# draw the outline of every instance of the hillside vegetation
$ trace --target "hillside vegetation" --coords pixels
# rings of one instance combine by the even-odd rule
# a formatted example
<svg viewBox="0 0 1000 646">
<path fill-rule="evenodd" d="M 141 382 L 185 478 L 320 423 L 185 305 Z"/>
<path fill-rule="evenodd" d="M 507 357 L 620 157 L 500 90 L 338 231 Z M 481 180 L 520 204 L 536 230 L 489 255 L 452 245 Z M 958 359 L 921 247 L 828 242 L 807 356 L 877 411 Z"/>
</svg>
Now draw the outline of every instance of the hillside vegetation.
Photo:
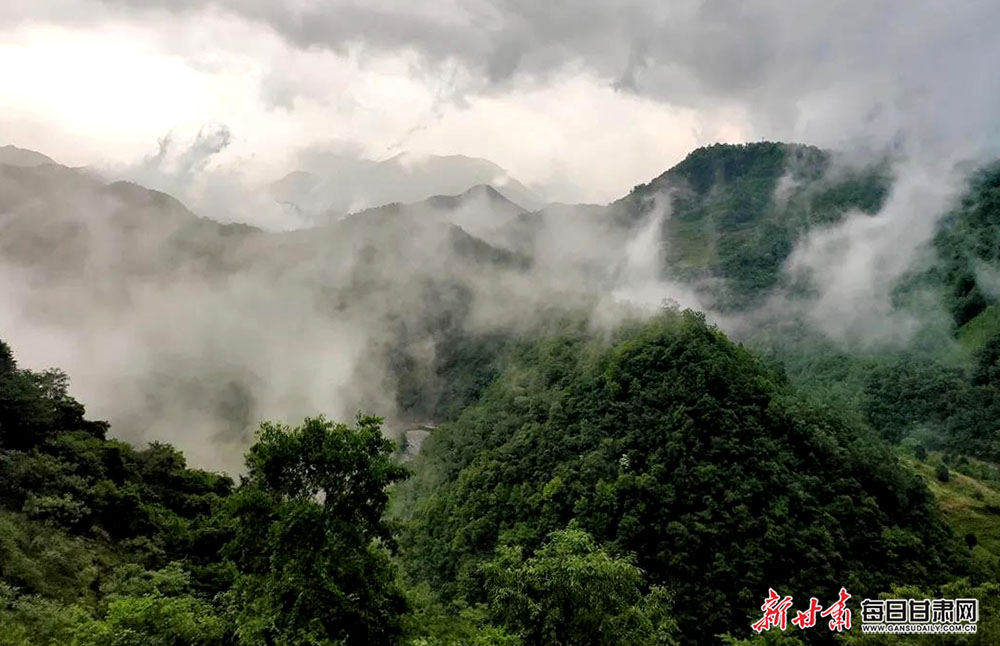
<svg viewBox="0 0 1000 646">
<path fill-rule="evenodd" d="M 426 440 L 415 478 L 405 485 L 399 508 L 408 525 L 404 539 L 406 571 L 450 600 L 482 601 L 488 598 L 481 573 L 507 549 L 538 550 L 552 533 L 571 527 L 586 532 L 617 554 L 633 555 L 649 586 L 665 586 L 675 601 L 698 599 L 700 603 L 677 603 L 672 613 L 685 643 L 703 643 L 748 621 L 759 604 L 759 591 L 775 585 L 802 595 L 833 596 L 841 585 L 871 595 L 897 582 L 933 585 L 966 563 L 923 481 L 899 464 L 887 446 L 869 432 L 832 413 L 816 410 L 795 397 L 782 378 L 691 313 L 665 313 L 649 323 L 628 325 L 609 340 L 578 333 L 544 339 L 522 353 L 474 406 Z"/>
<path fill-rule="evenodd" d="M 893 188 L 889 162 L 851 168 L 820 149 L 786 143 L 707 147 L 611 206 L 526 213 L 485 189 L 480 191 L 503 215 L 488 242 L 420 205 L 390 205 L 314 230 L 276 234 L 202 221 L 170 198 L 132 185 L 104 185 L 53 164 L 0 172 L 5 185 L 4 260 L 40 279 L 73 286 L 79 275 L 115 277 L 106 305 L 121 315 L 130 304 L 131 268 L 164 285 L 192 271 L 220 291 L 231 280 L 252 278 L 236 304 L 262 314 L 309 303 L 309 322 L 357 319 L 381 332 L 365 337 L 350 385 L 392 416 L 419 424 L 430 434 L 411 463 L 384 433 L 381 419 L 361 412 L 349 424 L 311 416 L 294 425 L 263 421 L 256 429 L 236 477 L 189 467 L 182 452 L 160 441 L 139 447 L 116 438 L 115 427 L 88 418 L 62 372 L 24 370 L 0 341 L 0 646 L 112 646 L 406 644 L 410 646 L 597 644 L 935 644 L 935 638 L 892 639 L 815 629 L 757 636 L 751 629 L 769 588 L 801 599 L 834 599 L 842 586 L 854 596 L 971 596 L 981 599 L 980 631 L 953 643 L 992 644 L 1000 637 L 1000 293 L 1000 172 L 992 166 L 972 176 L 965 197 L 944 215 L 917 265 L 894 286 L 892 306 L 920 323 L 908 343 L 851 345 L 826 338 L 802 316 L 814 286 L 792 283 L 783 265 L 801 237 L 857 211 L 875 218 Z M 602 289 L 613 284 L 618 265 L 607 263 L 658 208 L 670 210 L 657 234 L 664 276 L 680 282 L 715 304 L 714 315 L 748 316 L 735 341 L 694 311 L 667 306 L 641 314 L 618 302 L 596 317 Z M 224 387 L 191 364 L 169 364 L 166 353 L 151 355 L 150 365 L 169 374 L 238 431 L 257 421 L 247 374 L 236 374 Z M 76 190 L 117 204 L 103 226 L 148 245 L 169 240 L 156 254 L 137 249 L 113 267 L 90 263 L 94 238 L 76 236 L 63 258 L 41 254 L 80 227 L 84 204 L 71 198 Z M 580 274 L 546 257 L 539 230 L 556 236 L 578 216 L 581 230 L 598 220 L 608 246 L 580 259 Z M 153 411 L 168 411 L 177 383 L 150 379 Z M 276 365 L 265 374 L 280 381 L 283 344 L 249 354 Z M 276 315 L 271 337 L 305 335 L 304 326 Z M 789 308 L 757 319 L 757 306 L 780 294 Z M 465 211 L 468 197 L 433 199 L 445 211 Z M 525 303 L 517 287 L 544 282 Z M 595 282 L 567 289 L 581 275 Z"/>
<path fill-rule="evenodd" d="M 853 210 L 875 215 L 883 204 L 892 184 L 887 162 L 858 167 L 836 163 L 831 153 L 810 146 L 764 142 L 739 145 L 719 144 L 695 150 L 680 163 L 647 184 L 641 185 L 610 207 L 614 216 L 630 223 L 657 209 L 667 209 L 671 217 L 664 219 L 661 238 L 664 246 L 663 275 L 700 284 L 710 278 L 723 279 L 724 285 L 707 287 L 717 307 L 738 310 L 759 303 L 768 291 L 783 284 L 782 265 L 801 236 L 812 228 L 833 225 Z"/>
</svg>

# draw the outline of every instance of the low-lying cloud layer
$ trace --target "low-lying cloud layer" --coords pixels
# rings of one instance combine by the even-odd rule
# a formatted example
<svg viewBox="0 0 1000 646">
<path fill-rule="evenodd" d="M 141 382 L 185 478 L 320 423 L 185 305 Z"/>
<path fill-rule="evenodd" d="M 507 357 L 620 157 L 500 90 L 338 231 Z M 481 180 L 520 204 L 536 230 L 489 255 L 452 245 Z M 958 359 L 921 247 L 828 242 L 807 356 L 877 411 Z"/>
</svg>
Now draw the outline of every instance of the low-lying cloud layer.
<svg viewBox="0 0 1000 646">
<path fill-rule="evenodd" d="M 73 379 L 72 390 L 96 416 L 110 419 L 115 435 L 135 441 L 167 440 L 179 445 L 199 464 L 235 470 L 253 427 L 262 419 L 277 418 L 292 422 L 317 412 L 348 419 L 360 408 L 387 416 L 391 432 L 428 419 L 439 396 L 436 356 L 462 335 L 527 332 L 550 307 L 601 308 L 605 317 L 612 311 L 610 293 L 632 299 L 632 285 L 657 304 L 675 293 L 656 278 L 661 260 L 656 237 L 666 209 L 658 206 L 638 232 L 616 229 L 583 208 L 568 207 L 547 217 L 530 216 L 490 187 L 477 188 L 452 198 L 436 198 L 411 206 L 389 205 L 298 231 L 267 232 L 238 225 L 222 226 L 191 213 L 171 197 L 129 183 L 106 184 L 89 173 L 56 166 L 0 165 L 0 334 L 28 367 L 63 367 Z M 202 164 L 191 154 L 182 154 L 175 178 Z M 147 171 L 160 180 L 165 157 L 150 160 Z M 399 401 L 408 387 L 408 404 Z"/>
<path fill-rule="evenodd" d="M 920 253 L 929 253 L 925 246 L 934 233 L 938 220 L 956 205 L 965 184 L 954 165 L 944 158 L 933 164 L 904 159 L 894 169 L 896 177 L 885 205 L 875 217 L 864 213 L 851 213 L 839 224 L 813 231 L 798 243 L 787 261 L 787 271 L 796 277 L 810 281 L 817 293 L 805 317 L 814 325 L 837 341 L 906 342 L 924 321 L 909 311 L 899 310 L 894 306 L 893 291 L 905 273 L 913 270 Z"/>
</svg>

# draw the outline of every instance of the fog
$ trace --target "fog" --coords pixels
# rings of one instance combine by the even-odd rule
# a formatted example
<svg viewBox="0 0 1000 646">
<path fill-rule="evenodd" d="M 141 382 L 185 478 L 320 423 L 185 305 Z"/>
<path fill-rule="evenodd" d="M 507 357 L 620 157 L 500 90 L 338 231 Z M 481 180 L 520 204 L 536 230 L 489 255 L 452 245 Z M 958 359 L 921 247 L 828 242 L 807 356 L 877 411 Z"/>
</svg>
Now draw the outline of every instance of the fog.
<svg viewBox="0 0 1000 646">
<path fill-rule="evenodd" d="M 80 41 L 81 52 L 110 32 L 135 51 L 133 77 L 119 76 L 114 65 L 93 65 L 63 88 L 47 74 L 18 74 L 0 96 L 12 117 L 0 121 L 0 144 L 52 143 L 36 152 L 6 147 L 0 157 L 0 334 L 27 368 L 61 367 L 72 377 L 72 392 L 126 440 L 175 442 L 198 465 L 236 470 L 253 428 L 262 418 L 295 421 L 318 411 L 342 420 L 362 409 L 386 416 L 390 432 L 425 422 L 427 406 L 400 408 L 400 365 L 435 399 L 436 356 L 455 335 L 527 333 L 552 307 L 586 312 L 598 326 L 670 303 L 699 310 L 740 339 L 765 321 L 798 320 L 843 347 L 902 347 L 942 312 L 933 300 L 919 311 L 894 306 L 891 292 L 905 274 L 935 262 L 929 242 L 941 217 L 960 200 L 970 171 L 996 157 L 1000 136 L 1000 87 L 993 80 L 1000 44 L 992 32 L 999 10 L 986 2 L 942 9 L 939 3 L 860 2 L 822 8 L 766 2 L 738 9 L 711 1 L 602 3 L 444 2 L 416 11 L 399 3 L 130 2 L 123 0 L 5 3 L 0 28 L 13 45 L 0 49 L 0 62 L 12 69 L 47 70 L 55 43 Z M 546 204 L 552 196 L 613 199 L 664 171 L 697 144 L 765 139 L 819 144 L 837 151 L 827 176 L 886 159 L 894 182 L 880 214 L 849 213 L 794 240 L 777 289 L 747 312 L 718 307 L 714 279 L 679 280 L 667 265 L 672 251 L 662 233 L 672 218 L 673 186 L 647 193 L 635 219 L 620 219 L 620 204 Z M 790 167 L 773 192 L 779 206 L 794 194 L 798 180 Z M 996 267 L 977 267 L 983 285 L 996 290 Z M 809 287 L 805 297 L 787 287 Z"/>
<path fill-rule="evenodd" d="M 656 236 L 665 211 L 659 208 L 637 232 L 609 229 L 603 221 L 573 208 L 557 209 L 526 237 L 516 221 L 528 215 L 491 188 L 475 188 L 457 197 L 368 210 L 312 228 L 281 232 L 219 225 L 192 213 L 170 197 L 130 184 L 108 184 L 89 173 L 52 165 L 34 167 L 0 166 L 6 199 L 0 224 L 5 241 L 0 280 L 0 329 L 24 367 L 59 367 L 71 375 L 73 392 L 94 416 L 111 420 L 114 435 L 138 442 L 169 441 L 184 449 L 194 464 L 236 471 L 253 429 L 263 418 L 294 422 L 317 412 L 347 420 L 361 409 L 385 416 L 389 432 L 430 421 L 397 406 L 398 356 L 406 355 L 428 398 L 435 397 L 434 352 L 445 334 L 529 331 L 545 310 L 561 306 L 589 311 L 609 293 L 669 298 L 684 290 L 655 283 L 660 260 Z M 175 179 L 201 166 L 193 155 L 185 155 Z"/>
<path fill-rule="evenodd" d="M 170 441 L 184 450 L 194 464 L 236 472 L 255 425 L 267 418 L 293 423 L 316 412 L 347 420 L 360 410 L 384 415 L 390 435 L 438 421 L 431 414 L 442 387 L 436 355 L 454 338 L 487 334 L 527 335 L 554 310 L 581 312 L 603 329 L 620 320 L 667 305 L 706 311 L 709 319 L 740 339 L 770 320 L 799 320 L 843 346 L 905 345 L 934 312 L 895 308 L 890 293 L 902 275 L 934 260 L 927 244 L 938 221 L 964 190 L 966 176 L 944 160 L 934 167 L 905 158 L 892 160 L 892 187 L 880 214 L 847 213 L 838 224 L 813 229 L 796 242 L 782 270 L 790 284 L 810 284 L 808 298 L 775 289 L 764 304 L 743 312 L 714 308 L 719 279 L 672 280 L 665 229 L 678 185 L 661 184 L 636 202 L 638 220 L 621 220 L 621 206 L 555 205 L 532 213 L 486 185 L 405 205 L 392 204 L 273 231 L 203 219 L 169 196 L 133 184 L 111 183 L 89 171 L 68 169 L 19 152 L 0 165 L 3 195 L 0 328 L 23 365 L 34 368 L 57 366 L 71 375 L 73 392 L 95 417 L 110 419 L 114 435 L 137 442 Z M 145 161 L 145 171 L 163 190 L 215 178 L 192 148 L 168 161 L 169 142 L 162 142 L 163 156 Z M 775 185 L 774 203 L 789 199 L 795 180 L 788 173 Z M 828 178 L 847 171 L 850 162 L 837 159 L 827 171 Z M 220 136 L 195 142 L 210 155 Z"/>
</svg>

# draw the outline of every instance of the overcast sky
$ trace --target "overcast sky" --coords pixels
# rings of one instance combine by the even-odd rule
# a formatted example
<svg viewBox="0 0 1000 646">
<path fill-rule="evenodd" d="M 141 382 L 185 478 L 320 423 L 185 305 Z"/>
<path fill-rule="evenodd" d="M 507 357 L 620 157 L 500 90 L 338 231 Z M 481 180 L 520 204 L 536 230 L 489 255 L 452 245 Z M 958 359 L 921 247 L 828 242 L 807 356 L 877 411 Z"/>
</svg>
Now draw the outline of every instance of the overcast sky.
<svg viewBox="0 0 1000 646">
<path fill-rule="evenodd" d="M 915 155 L 993 155 L 1000 140 L 999 3 L 994 1 L 800 2 L 493 0 L 287 0 L 4 0 L 0 5 L 0 142 L 39 150 L 69 165 L 130 165 L 157 151 L 157 141 L 169 132 L 175 141 L 193 141 L 199 131 L 227 129 L 230 143 L 211 162 L 261 181 L 277 178 L 295 167 L 300 149 L 322 147 L 379 160 L 403 151 L 420 154 L 462 154 L 490 159 L 552 200 L 608 201 L 660 173 L 697 146 L 719 141 L 792 140 L 847 149 L 896 145 Z"/>
</svg>

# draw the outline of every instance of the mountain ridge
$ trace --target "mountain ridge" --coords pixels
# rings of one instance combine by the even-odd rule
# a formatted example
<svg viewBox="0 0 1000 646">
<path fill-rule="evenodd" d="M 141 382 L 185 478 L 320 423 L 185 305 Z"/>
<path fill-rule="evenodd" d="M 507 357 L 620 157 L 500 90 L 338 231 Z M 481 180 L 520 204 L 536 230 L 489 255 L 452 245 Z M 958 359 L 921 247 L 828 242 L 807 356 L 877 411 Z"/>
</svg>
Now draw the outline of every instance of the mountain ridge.
<svg viewBox="0 0 1000 646">
<path fill-rule="evenodd" d="M 306 213 L 341 215 L 393 203 L 410 203 L 422 201 L 436 195 L 458 195 L 477 185 L 488 184 L 512 201 L 530 209 L 538 208 L 543 203 L 534 193 L 497 164 L 488 160 L 461 155 L 421 156 L 402 153 L 381 161 L 374 161 L 314 152 L 312 161 L 307 158 L 303 167 L 292 171 L 270 184 L 266 189 L 277 202 L 293 205 Z"/>
<path fill-rule="evenodd" d="M 48 164 L 56 164 L 55 160 L 39 152 L 33 150 L 21 148 L 11 145 L 0 146 L 0 164 L 31 167 Z"/>
</svg>

